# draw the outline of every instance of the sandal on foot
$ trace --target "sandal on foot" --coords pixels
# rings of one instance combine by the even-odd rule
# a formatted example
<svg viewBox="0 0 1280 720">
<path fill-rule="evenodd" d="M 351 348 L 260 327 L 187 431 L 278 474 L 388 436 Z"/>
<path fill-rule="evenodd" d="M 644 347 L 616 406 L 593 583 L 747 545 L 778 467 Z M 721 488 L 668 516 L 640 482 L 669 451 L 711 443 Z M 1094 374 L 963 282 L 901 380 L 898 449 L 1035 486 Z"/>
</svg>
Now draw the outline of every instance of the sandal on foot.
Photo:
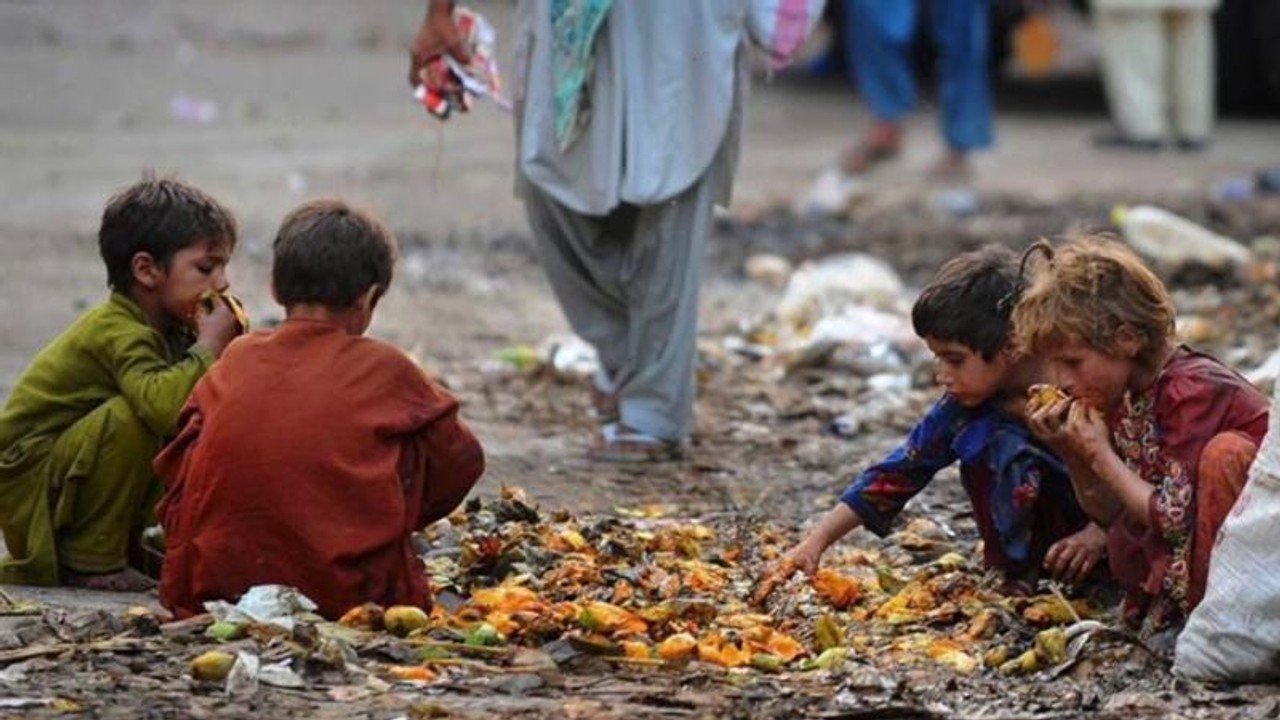
<svg viewBox="0 0 1280 720">
<path fill-rule="evenodd" d="M 619 401 L 616 394 L 607 392 L 601 389 L 593 382 L 590 392 L 591 406 L 596 420 L 602 423 L 616 423 L 620 417 Z"/>
<path fill-rule="evenodd" d="M 664 462 L 678 460 L 682 457 L 681 446 L 677 443 L 666 441 L 632 429 L 615 422 L 607 424 L 602 428 L 601 435 L 588 454 L 590 459 L 602 462 L 635 463 Z"/>
<path fill-rule="evenodd" d="M 63 568 L 62 573 L 63 582 L 68 586 L 98 591 L 115 592 L 146 592 L 156 588 L 156 582 L 134 568 L 127 567 L 121 570 L 105 573 L 81 573 Z"/>
</svg>

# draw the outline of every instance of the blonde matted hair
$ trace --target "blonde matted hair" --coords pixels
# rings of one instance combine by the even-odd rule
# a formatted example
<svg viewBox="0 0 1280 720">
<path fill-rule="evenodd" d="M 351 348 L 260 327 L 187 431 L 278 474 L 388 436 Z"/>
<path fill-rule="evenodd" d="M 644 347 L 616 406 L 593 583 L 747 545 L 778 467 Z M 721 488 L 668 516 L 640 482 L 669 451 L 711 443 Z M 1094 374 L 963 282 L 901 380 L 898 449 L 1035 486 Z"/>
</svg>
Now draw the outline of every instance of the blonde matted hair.
<svg viewBox="0 0 1280 720">
<path fill-rule="evenodd" d="M 1078 235 L 1056 248 L 1043 239 L 1028 249 L 1023 264 L 1039 251 L 1044 257 L 1030 264 L 1031 280 L 1013 313 L 1014 342 L 1022 351 L 1033 354 L 1067 343 L 1082 343 L 1107 354 L 1115 353 L 1116 332 L 1127 325 L 1144 340 L 1136 360 L 1145 363 L 1152 363 L 1175 332 L 1175 310 L 1170 295 L 1162 282 L 1133 251 L 1107 234 Z"/>
</svg>

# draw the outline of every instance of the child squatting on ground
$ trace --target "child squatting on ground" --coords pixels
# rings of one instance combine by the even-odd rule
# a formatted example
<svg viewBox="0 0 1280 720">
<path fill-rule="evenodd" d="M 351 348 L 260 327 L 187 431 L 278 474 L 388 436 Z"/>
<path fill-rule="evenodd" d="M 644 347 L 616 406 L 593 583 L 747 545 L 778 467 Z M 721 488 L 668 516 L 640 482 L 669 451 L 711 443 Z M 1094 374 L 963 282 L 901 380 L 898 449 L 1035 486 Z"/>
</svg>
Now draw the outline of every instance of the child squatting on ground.
<svg viewBox="0 0 1280 720">
<path fill-rule="evenodd" d="M 1015 311 L 1016 342 L 1027 351 L 1044 358 L 1052 378 L 1069 396 L 1034 413 L 1028 424 L 1069 461 L 1077 494 L 1086 513 L 1107 528 L 1112 577 L 1125 589 L 1124 619 L 1146 634 L 1177 629 L 1204 594 L 1210 554 L 1219 528 L 1245 483 L 1249 467 L 1268 428 L 1268 400 L 1245 379 L 1215 359 L 1175 343 L 1175 309 L 1163 284 L 1130 249 L 1105 237 L 1081 237 L 1056 249 L 1041 244 L 1047 256 Z"/>
<path fill-rule="evenodd" d="M 125 561 L 148 521 L 160 488 L 150 465 L 164 437 L 172 435 L 181 408 L 194 385 L 240 330 L 232 311 L 221 302 L 206 312 L 200 301 L 203 294 L 227 289 L 226 266 L 237 240 L 236 223 L 228 210 L 203 192 L 175 180 L 147 177 L 110 199 L 100 220 L 99 245 L 111 293 L 104 303 L 87 311 L 37 355 L 17 382 L 0 416 L 0 525 L 10 557 L 0 562 L 0 584 L 75 585 L 107 590 L 142 590 L 153 584 Z"/>
<path fill-rule="evenodd" d="M 275 238 L 271 288 L 287 319 L 274 331 L 255 332 L 236 341 L 196 387 L 179 421 L 180 433 L 154 461 L 167 490 L 158 510 L 166 533 L 166 558 L 161 581 L 161 603 L 181 618 L 201 612 L 206 599 L 235 600 L 255 584 L 293 585 L 316 602 L 321 614 L 332 619 L 362 603 L 430 605 L 427 579 L 410 534 L 455 509 L 484 471 L 482 447 L 458 416 L 458 403 L 398 348 L 364 336 L 378 303 L 391 284 L 396 242 L 381 222 L 332 199 L 302 205 L 285 218 Z"/>
<path fill-rule="evenodd" d="M 950 259 L 921 294 L 911 311 L 914 328 L 937 358 L 937 380 L 947 390 L 900 446 L 882 461 L 862 472 L 811 532 L 784 557 L 784 573 L 796 568 L 812 574 L 826 548 L 860 525 L 883 537 L 900 511 L 941 470 L 957 461 L 984 547 L 984 564 L 1004 574 L 1007 591 L 1030 593 L 1042 567 L 1066 581 L 1077 582 L 1088 576 L 1103 554 L 1106 539 L 1101 529 L 1088 522 L 1075 500 L 1064 463 L 1031 436 L 1025 422 L 1027 388 L 1041 380 L 1038 362 L 1017 354 L 1010 342 L 1011 314 L 1021 288 L 1018 258 L 1007 248 L 991 245 Z"/>
</svg>

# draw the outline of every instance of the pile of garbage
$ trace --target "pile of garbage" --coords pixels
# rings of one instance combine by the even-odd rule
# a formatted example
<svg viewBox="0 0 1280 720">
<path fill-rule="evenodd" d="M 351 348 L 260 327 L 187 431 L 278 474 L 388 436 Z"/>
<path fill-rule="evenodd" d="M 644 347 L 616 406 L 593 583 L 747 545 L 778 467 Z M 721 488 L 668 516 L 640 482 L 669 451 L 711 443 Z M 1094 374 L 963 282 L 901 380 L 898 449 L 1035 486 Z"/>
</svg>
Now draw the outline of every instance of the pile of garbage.
<svg viewBox="0 0 1280 720">
<path fill-rule="evenodd" d="M 1089 599 L 1069 599 L 1055 585 L 1032 597 L 1005 597 L 940 524 L 918 519 L 896 535 L 862 548 L 837 551 L 813 578 L 782 572 L 779 559 L 793 538 L 761 519 L 675 519 L 653 508 L 624 509 L 608 516 L 579 518 L 564 512 L 546 513 L 529 504 L 519 489 L 509 488 L 491 502 L 474 501 L 420 537 L 435 592 L 434 608 L 359 606 L 334 623 L 313 614 L 315 606 L 297 591 L 279 586 L 256 586 L 236 603 L 208 602 L 208 614 L 166 625 L 141 607 L 120 618 L 109 618 L 78 647 L 51 637 L 0 653 L 0 664 L 80 650 L 118 652 L 163 649 L 199 686 L 216 687 L 232 697 L 252 696 L 262 687 L 320 690 L 333 699 L 348 700 L 388 691 L 395 686 L 498 676 L 527 690 L 558 682 L 563 673 L 605 673 L 621 669 L 668 672 L 841 673 L 854 669 L 924 667 L 955 675 L 1001 677 L 1066 673 L 1085 651 L 1123 653 L 1133 640 L 1108 626 L 1112 616 Z"/>
</svg>

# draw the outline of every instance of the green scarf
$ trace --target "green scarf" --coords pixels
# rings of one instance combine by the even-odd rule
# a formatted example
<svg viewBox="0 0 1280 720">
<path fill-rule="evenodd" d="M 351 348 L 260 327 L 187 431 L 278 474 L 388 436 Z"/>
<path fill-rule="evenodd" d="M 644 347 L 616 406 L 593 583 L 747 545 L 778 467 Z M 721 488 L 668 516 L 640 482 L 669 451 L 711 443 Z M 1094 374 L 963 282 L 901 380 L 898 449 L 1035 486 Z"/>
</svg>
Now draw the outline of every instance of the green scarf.
<svg viewBox="0 0 1280 720">
<path fill-rule="evenodd" d="M 568 150 L 589 122 L 590 108 L 588 86 L 594 66 L 594 44 L 597 34 L 613 4 L 613 0 L 551 0 L 552 25 L 553 83 L 555 91 L 556 135 L 561 151 Z"/>
</svg>

